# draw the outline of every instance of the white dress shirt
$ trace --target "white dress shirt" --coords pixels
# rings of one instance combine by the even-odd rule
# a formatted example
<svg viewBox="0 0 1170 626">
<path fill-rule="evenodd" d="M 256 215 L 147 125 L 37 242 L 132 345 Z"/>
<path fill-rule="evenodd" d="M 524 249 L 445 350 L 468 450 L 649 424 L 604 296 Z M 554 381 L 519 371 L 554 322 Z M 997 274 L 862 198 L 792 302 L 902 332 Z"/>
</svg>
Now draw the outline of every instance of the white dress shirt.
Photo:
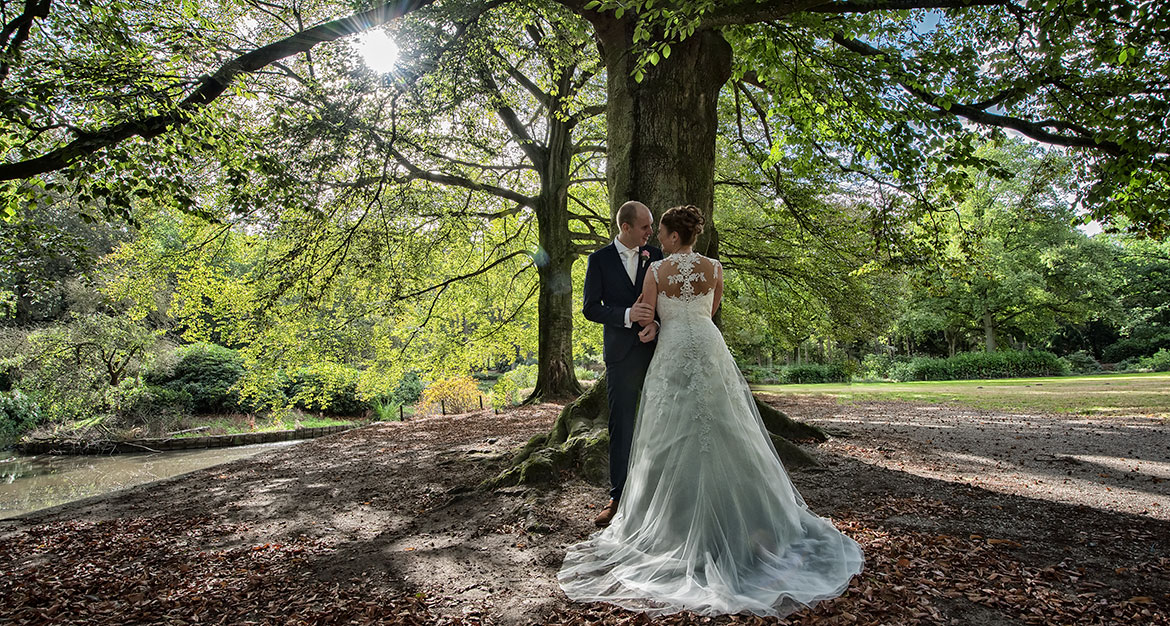
<svg viewBox="0 0 1170 626">
<path fill-rule="evenodd" d="M 624 245 L 619 239 L 615 238 L 614 244 L 622 260 L 627 273 L 630 278 L 631 283 L 636 284 L 636 277 L 638 257 L 639 252 L 637 248 L 630 248 Z M 631 308 L 626 308 L 624 316 L 624 325 L 628 328 L 632 327 L 632 323 L 630 318 Z"/>
</svg>

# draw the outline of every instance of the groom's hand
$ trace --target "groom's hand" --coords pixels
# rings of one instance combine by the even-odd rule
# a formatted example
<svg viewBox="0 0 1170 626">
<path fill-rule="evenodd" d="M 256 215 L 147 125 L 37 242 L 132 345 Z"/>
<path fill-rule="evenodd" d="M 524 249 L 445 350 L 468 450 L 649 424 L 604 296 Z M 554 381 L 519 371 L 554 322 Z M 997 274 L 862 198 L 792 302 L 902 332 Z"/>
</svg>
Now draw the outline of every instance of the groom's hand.
<svg viewBox="0 0 1170 626">
<path fill-rule="evenodd" d="M 650 305 L 642 302 L 642 297 L 640 294 L 638 298 L 631 309 L 630 316 L 631 321 L 640 325 L 645 326 L 654 320 L 654 310 Z"/>
</svg>

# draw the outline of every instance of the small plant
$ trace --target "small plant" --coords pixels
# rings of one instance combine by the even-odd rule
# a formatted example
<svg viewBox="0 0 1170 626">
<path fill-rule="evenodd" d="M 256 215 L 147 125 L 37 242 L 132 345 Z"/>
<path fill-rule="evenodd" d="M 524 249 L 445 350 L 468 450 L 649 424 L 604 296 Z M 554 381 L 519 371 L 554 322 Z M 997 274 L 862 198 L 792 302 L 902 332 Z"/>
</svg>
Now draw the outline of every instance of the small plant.
<svg viewBox="0 0 1170 626">
<path fill-rule="evenodd" d="M 468 376 L 446 378 L 434 381 L 424 390 L 416 411 L 417 414 L 432 414 L 442 411 L 446 413 L 461 413 L 479 408 L 481 400 L 481 395 L 475 380 Z"/>
<path fill-rule="evenodd" d="M 400 404 L 395 402 L 393 398 L 385 397 L 381 398 L 375 398 L 370 402 L 374 420 L 383 422 L 392 421 L 399 421 L 399 415 L 398 411 Z"/>
</svg>

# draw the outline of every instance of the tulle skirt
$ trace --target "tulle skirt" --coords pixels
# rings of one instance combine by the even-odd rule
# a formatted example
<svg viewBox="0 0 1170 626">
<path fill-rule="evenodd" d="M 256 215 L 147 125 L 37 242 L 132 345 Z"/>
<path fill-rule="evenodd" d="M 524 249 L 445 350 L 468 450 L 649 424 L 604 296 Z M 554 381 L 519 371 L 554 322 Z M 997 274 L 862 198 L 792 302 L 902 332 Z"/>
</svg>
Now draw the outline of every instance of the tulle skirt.
<svg viewBox="0 0 1170 626">
<path fill-rule="evenodd" d="M 688 324 L 665 324 L 643 388 L 625 492 L 611 525 L 569 548 L 558 576 L 562 588 L 571 599 L 584 602 L 601 601 L 656 615 L 687 610 L 706 615 L 746 613 L 779 617 L 841 594 L 864 565 L 860 546 L 807 508 L 777 457 L 746 384 L 716 327 L 707 319 Z"/>
</svg>

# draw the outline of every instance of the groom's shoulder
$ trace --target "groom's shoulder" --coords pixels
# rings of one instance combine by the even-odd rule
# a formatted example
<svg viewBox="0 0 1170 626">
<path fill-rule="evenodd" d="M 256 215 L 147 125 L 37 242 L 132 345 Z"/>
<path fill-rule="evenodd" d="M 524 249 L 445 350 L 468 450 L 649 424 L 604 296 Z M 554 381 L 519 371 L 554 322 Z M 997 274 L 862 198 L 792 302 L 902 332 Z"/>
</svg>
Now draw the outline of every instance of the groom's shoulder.
<svg viewBox="0 0 1170 626">
<path fill-rule="evenodd" d="M 592 259 L 604 253 L 608 250 L 614 248 L 612 240 L 611 242 L 589 254 L 589 258 Z"/>
</svg>

